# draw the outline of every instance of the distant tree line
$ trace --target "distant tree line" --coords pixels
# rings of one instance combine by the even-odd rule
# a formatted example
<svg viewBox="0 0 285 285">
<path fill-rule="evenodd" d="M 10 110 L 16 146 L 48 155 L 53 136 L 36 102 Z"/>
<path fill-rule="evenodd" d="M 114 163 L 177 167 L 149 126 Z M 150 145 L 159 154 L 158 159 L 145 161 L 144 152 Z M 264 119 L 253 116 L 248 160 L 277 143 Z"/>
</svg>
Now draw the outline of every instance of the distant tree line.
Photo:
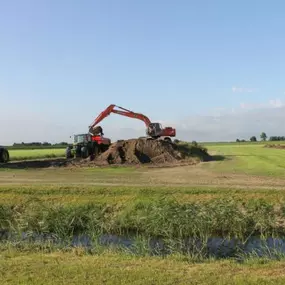
<svg viewBox="0 0 285 285">
<path fill-rule="evenodd" d="M 270 136 L 268 140 L 269 141 L 285 141 L 285 136 Z M 266 141 L 267 140 L 267 136 L 265 132 L 262 132 L 260 136 L 260 138 L 262 141 Z M 256 136 L 252 136 L 249 140 L 252 142 L 256 142 L 257 140 Z M 246 140 L 242 139 L 236 139 L 236 142 L 246 142 Z"/>
<path fill-rule="evenodd" d="M 272 136 L 268 139 L 271 141 L 285 141 L 285 136 Z"/>
<path fill-rule="evenodd" d="M 10 147 L 14 149 L 19 149 L 30 148 L 28 149 L 35 148 L 62 148 L 67 146 L 69 144 L 66 142 L 61 142 L 53 144 L 48 142 L 32 142 L 26 143 L 23 142 L 19 143 L 15 143 Z"/>
</svg>

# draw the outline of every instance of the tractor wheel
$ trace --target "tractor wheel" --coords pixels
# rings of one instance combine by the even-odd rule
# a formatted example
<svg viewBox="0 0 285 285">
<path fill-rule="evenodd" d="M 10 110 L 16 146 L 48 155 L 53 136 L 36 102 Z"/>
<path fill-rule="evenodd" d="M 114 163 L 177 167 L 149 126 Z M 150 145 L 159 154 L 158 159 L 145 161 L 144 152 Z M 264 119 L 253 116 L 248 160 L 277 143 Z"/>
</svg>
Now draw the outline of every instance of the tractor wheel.
<svg viewBox="0 0 285 285">
<path fill-rule="evenodd" d="M 108 150 L 109 149 L 109 145 L 102 144 L 100 147 L 100 153 L 102 153 Z"/>
<path fill-rule="evenodd" d="M 76 158 L 80 158 L 81 156 L 81 148 L 83 148 L 79 145 L 77 145 L 75 150 L 75 154 Z"/>
<path fill-rule="evenodd" d="M 96 143 L 92 145 L 90 151 L 90 161 L 92 161 L 98 156 L 99 152 L 99 145 L 98 147 L 97 143 Z"/>
<path fill-rule="evenodd" d="M 100 151 L 101 145 L 100 145 L 96 143 L 97 144 L 94 144 L 93 148 L 95 158 L 96 157 L 98 157 L 100 153 Z"/>
<path fill-rule="evenodd" d="M 71 150 L 71 148 L 69 145 L 66 149 L 66 159 L 74 158 L 73 157 Z"/>
<path fill-rule="evenodd" d="M 3 163 L 7 163 L 9 160 L 10 159 L 8 150 L 4 149 L 3 149 L 1 150 L 0 151 L 0 162 Z"/>
<path fill-rule="evenodd" d="M 88 148 L 85 146 L 81 148 L 81 157 L 85 159 L 86 158 L 89 156 Z"/>
</svg>

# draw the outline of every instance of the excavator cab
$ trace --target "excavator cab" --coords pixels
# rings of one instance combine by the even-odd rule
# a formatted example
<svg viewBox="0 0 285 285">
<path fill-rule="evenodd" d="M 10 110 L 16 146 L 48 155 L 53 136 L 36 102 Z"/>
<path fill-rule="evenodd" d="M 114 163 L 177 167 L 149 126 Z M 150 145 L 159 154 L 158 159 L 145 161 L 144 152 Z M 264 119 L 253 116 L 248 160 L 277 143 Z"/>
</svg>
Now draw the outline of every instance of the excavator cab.
<svg viewBox="0 0 285 285">
<path fill-rule="evenodd" d="M 147 135 L 151 136 L 152 137 L 158 137 L 160 136 L 162 131 L 162 127 L 160 123 L 150 123 L 147 130 Z"/>
</svg>

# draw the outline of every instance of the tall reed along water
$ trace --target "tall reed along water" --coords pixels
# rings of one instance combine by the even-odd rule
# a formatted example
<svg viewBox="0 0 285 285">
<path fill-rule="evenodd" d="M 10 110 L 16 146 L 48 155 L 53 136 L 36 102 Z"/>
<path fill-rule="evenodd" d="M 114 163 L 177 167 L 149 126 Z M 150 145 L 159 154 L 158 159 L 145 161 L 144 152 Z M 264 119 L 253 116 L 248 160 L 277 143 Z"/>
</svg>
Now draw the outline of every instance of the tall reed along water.
<svg viewBox="0 0 285 285">
<path fill-rule="evenodd" d="M 255 200 L 241 201 L 229 198 L 180 204 L 176 201 L 161 199 L 150 201 L 142 199 L 124 204 L 97 204 L 91 203 L 79 205 L 66 205 L 32 200 L 19 205 L 0 205 L 0 218 L 1 238 L 2 242 L 21 240 L 32 242 L 50 242 L 58 245 L 81 246 L 88 248 L 99 246 L 108 246 L 138 251 L 143 249 L 152 254 L 169 254 L 174 253 L 211 255 L 224 257 L 231 256 L 236 256 L 241 253 L 250 253 L 265 254 L 266 252 L 284 254 L 284 243 L 285 231 L 283 223 L 285 213 L 283 204 L 273 205 L 263 200 Z"/>
</svg>

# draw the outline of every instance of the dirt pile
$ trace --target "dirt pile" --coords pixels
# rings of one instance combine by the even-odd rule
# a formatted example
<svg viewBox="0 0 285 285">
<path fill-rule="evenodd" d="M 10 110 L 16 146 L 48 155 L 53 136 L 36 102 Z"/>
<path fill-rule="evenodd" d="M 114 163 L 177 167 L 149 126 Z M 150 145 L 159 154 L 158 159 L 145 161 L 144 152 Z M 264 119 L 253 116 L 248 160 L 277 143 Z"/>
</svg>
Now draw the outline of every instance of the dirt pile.
<svg viewBox="0 0 285 285">
<path fill-rule="evenodd" d="M 269 148 L 284 149 L 285 149 L 285 145 L 277 144 L 268 144 L 263 147 Z"/>
<path fill-rule="evenodd" d="M 62 167 L 98 167 L 106 165 L 133 165 L 150 164 L 158 166 L 166 166 L 183 165 L 196 164 L 202 161 L 210 161 L 214 158 L 208 154 L 207 150 L 201 146 L 185 143 L 174 144 L 162 140 L 132 139 L 131 140 L 119 141 L 112 144 L 108 150 L 101 154 L 91 162 L 90 158 L 84 159 L 49 159 L 26 161 L 17 161 L 4 164 L 0 164 L 0 168 L 17 168 L 21 169 L 28 168 L 39 168 Z"/>
<path fill-rule="evenodd" d="M 159 163 L 174 162 L 182 158 L 181 153 L 174 148 L 172 144 L 164 141 L 153 140 L 137 139 L 121 141 L 112 144 L 108 150 L 99 156 L 96 160 L 97 161 L 105 162 L 109 164 L 129 164 L 154 163 Z"/>
<path fill-rule="evenodd" d="M 131 140 L 119 141 L 111 145 L 109 149 L 94 160 L 95 163 L 106 164 L 143 164 L 147 163 L 162 164 L 171 164 L 179 162 L 188 159 L 189 163 L 189 157 L 195 157 L 201 160 L 206 160 L 205 157 L 210 158 L 206 151 L 198 147 L 181 145 L 181 146 L 161 140 L 133 139 Z M 199 153 L 197 152 L 197 148 L 201 152 Z M 195 151 L 193 151 L 195 147 Z"/>
</svg>

